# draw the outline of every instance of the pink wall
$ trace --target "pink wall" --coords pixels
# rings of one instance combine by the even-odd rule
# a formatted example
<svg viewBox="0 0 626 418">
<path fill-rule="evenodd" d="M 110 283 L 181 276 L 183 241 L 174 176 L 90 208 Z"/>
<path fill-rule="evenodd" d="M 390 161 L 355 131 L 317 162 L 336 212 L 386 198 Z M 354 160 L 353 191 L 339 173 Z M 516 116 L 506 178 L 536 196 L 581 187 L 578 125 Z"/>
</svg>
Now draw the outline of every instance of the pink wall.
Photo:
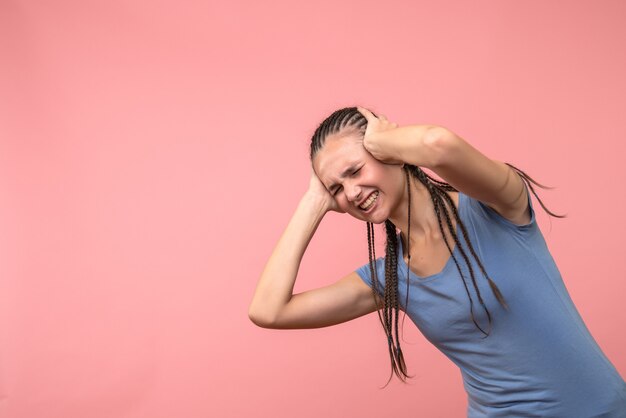
<svg viewBox="0 0 626 418">
<path fill-rule="evenodd" d="M 4 0 L 0 10 L 0 416 L 14 418 L 187 417 L 463 417 L 466 401 L 458 370 L 422 338 L 407 318 L 403 345 L 410 373 L 418 375 L 408 387 L 395 381 L 383 391 L 390 369 L 384 333 L 375 314 L 326 329 L 278 331 L 257 328 L 246 313 L 259 273 L 309 181 L 308 141 L 317 123 L 338 107 L 360 103 L 400 123 L 435 123 L 454 130 L 492 158 L 512 162 L 555 190 L 541 193 L 549 208 L 570 217 L 559 221 L 538 210 L 539 223 L 576 304 L 597 341 L 624 377 L 626 370 L 624 233 L 626 106 L 625 3 L 621 1 L 521 2 L 487 1 L 322 1 L 293 6 L 293 2 L 124 1 L 112 2 Z M 364 225 L 333 213 L 321 225 L 303 262 L 296 292 L 328 284 L 368 261 Z"/>
</svg>

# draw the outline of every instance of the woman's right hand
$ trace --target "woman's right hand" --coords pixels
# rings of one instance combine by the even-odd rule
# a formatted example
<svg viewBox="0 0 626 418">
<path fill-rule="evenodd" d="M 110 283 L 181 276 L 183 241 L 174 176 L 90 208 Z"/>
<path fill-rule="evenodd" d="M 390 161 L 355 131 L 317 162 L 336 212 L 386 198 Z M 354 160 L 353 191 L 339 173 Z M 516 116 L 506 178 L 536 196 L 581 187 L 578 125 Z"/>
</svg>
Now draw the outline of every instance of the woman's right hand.
<svg viewBox="0 0 626 418">
<path fill-rule="evenodd" d="M 330 211 L 329 210 L 341 213 L 345 213 L 345 211 L 341 210 L 337 202 L 334 198 L 328 191 L 319 178 L 313 169 L 311 169 L 311 175 L 309 187 L 307 191 L 307 195 L 319 202 L 324 207 L 326 211 Z"/>
</svg>

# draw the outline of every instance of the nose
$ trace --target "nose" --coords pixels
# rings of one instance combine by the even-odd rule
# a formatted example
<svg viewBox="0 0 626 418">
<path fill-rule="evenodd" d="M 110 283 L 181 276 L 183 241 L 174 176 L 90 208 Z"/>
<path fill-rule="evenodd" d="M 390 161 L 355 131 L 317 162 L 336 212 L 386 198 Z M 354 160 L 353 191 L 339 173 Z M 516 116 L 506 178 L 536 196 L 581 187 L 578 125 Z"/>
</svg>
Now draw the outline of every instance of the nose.
<svg viewBox="0 0 626 418">
<path fill-rule="evenodd" d="M 346 196 L 350 202 L 358 202 L 358 201 L 362 196 L 362 192 L 361 188 L 357 185 L 354 185 L 349 183 L 344 185 L 345 189 Z"/>
</svg>

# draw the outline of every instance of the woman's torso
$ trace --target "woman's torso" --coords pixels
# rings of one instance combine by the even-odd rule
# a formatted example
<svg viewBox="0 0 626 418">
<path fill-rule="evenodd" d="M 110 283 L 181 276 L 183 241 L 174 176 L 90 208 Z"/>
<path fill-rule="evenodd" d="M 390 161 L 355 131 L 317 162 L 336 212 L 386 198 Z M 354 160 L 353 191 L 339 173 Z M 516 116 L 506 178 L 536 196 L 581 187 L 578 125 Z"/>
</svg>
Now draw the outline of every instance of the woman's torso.
<svg viewBox="0 0 626 418">
<path fill-rule="evenodd" d="M 453 257 L 440 255 L 439 263 L 424 264 L 412 270 L 433 273 L 420 276 L 410 271 L 408 294 L 406 285 L 407 267 L 399 239 L 398 254 L 398 288 L 400 304 L 424 335 L 460 368 L 468 398 L 468 417 L 486 416 L 587 417 L 593 416 L 626 417 L 626 384 L 592 337 L 573 304 L 536 222 L 531 202 L 531 222 L 526 225 L 516 225 L 502 217 L 491 208 L 459 192 L 459 213 L 474 249 L 490 277 L 498 286 L 510 307 L 507 311 L 497 302 L 464 240 L 461 228 L 456 227 L 462 247 L 454 246 Z M 468 290 L 474 302 L 474 316 L 483 329 L 488 329 L 488 318 L 480 304 L 461 250 L 465 252 L 471 264 L 476 284 L 493 320 L 491 332 L 485 339 L 470 318 Z M 378 279 L 384 287 L 384 261 L 377 260 Z M 357 271 L 369 285 L 369 265 L 364 265 Z M 465 287 L 457 267 L 457 263 L 465 279 Z"/>
</svg>

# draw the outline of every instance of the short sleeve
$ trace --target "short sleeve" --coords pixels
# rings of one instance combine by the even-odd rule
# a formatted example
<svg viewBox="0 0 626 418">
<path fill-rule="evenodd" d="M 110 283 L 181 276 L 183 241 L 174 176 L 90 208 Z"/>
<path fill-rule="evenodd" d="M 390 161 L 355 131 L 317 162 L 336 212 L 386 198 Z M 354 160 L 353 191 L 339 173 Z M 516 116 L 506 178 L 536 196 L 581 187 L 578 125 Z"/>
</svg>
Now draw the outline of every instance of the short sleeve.
<svg viewBox="0 0 626 418">
<path fill-rule="evenodd" d="M 383 292 L 385 280 L 384 271 L 385 257 L 381 257 L 376 260 L 376 272 L 378 277 L 379 289 L 379 293 Z M 369 262 L 361 266 L 355 271 L 368 286 L 372 287 L 372 282 L 371 275 L 370 264 Z"/>
<path fill-rule="evenodd" d="M 530 222 L 523 225 L 517 225 L 497 212 L 486 204 L 480 201 L 467 196 L 469 200 L 469 206 L 473 211 L 478 212 L 480 216 L 489 221 L 495 222 L 499 225 L 507 229 L 524 233 L 536 230 L 538 227 L 530 191 L 525 181 L 523 186 L 527 189 L 528 206 L 530 213 Z"/>
</svg>

